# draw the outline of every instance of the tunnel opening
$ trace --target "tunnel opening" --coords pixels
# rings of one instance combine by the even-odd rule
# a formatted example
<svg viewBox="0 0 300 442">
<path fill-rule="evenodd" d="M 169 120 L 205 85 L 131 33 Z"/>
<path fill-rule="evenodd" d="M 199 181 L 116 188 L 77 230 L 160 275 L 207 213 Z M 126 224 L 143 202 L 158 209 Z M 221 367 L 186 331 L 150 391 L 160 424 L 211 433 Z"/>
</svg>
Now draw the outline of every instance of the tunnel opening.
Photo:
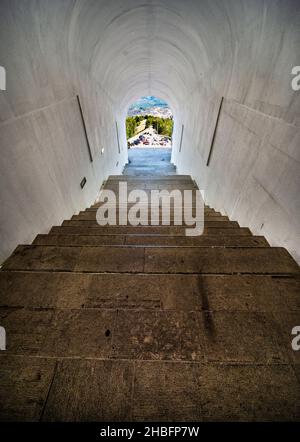
<svg viewBox="0 0 300 442">
<path fill-rule="evenodd" d="M 300 63 L 300 0 L 113 0 L 25 0 L 0 0 L 0 361 L 0 422 L 31 422 L 38 433 L 58 422 L 76 423 L 76 436 L 93 422 L 101 436 L 123 435 L 131 440 L 140 433 L 163 436 L 203 434 L 201 422 L 249 422 L 271 424 L 286 422 L 281 432 L 300 417 L 300 272 L 292 256 L 300 263 L 300 100 L 298 70 Z M 161 97 L 172 107 L 174 126 L 171 147 L 127 146 L 125 119 L 131 102 L 143 96 Z M 139 433 L 144 422 L 155 422 Z"/>
<path fill-rule="evenodd" d="M 128 173 L 137 174 L 146 173 L 163 175 L 174 172 L 175 168 L 171 163 L 173 124 L 173 114 L 170 107 L 166 101 L 154 96 L 143 96 L 130 105 L 126 117 L 126 134 L 128 153 L 128 163 L 123 173 Z"/>
</svg>

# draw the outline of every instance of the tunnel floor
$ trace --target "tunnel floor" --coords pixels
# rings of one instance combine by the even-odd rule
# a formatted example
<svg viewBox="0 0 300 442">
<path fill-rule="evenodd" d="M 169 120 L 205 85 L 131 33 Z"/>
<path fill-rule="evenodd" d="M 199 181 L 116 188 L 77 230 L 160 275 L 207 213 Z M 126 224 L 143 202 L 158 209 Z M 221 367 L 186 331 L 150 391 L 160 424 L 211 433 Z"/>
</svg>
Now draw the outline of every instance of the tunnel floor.
<svg viewBox="0 0 300 442">
<path fill-rule="evenodd" d="M 128 163 L 124 169 L 124 175 L 136 175 L 134 176 L 157 175 L 159 176 L 176 174 L 176 169 L 174 165 L 170 163 L 171 159 L 171 153 L 172 149 L 168 148 L 132 148 L 128 150 Z"/>
<path fill-rule="evenodd" d="M 300 420 L 300 354 L 291 349 L 291 331 L 299 318 L 299 267 L 284 248 L 271 248 L 263 236 L 252 236 L 250 231 L 210 208 L 205 207 L 205 228 L 203 236 L 185 237 L 185 226 L 99 226 L 96 222 L 97 204 L 52 228 L 49 234 L 37 236 L 32 245 L 20 245 L 4 264 L 0 273 L 0 316 L 7 333 L 7 351 L 0 354 L 0 419 L 27 421 L 242 421 Z M 194 183 L 189 176 L 171 175 L 165 177 L 110 176 L 104 188 L 117 191 L 119 180 L 127 180 L 129 188 L 158 189 L 194 189 Z"/>
</svg>

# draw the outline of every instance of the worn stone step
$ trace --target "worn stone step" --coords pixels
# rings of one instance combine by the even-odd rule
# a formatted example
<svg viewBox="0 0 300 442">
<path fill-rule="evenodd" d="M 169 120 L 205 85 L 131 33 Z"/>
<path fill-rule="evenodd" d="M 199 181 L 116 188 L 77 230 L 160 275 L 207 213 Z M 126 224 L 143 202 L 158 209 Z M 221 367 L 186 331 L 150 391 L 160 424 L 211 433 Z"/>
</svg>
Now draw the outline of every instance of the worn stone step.
<svg viewBox="0 0 300 442">
<path fill-rule="evenodd" d="M 179 190 L 195 190 L 199 188 L 192 182 L 188 183 L 172 182 L 173 183 L 159 181 L 155 182 L 133 183 L 128 183 L 126 180 L 127 190 L 129 191 L 137 189 L 138 190 L 161 190 L 165 189 L 170 191 L 178 189 Z M 102 187 L 102 189 L 106 189 L 110 190 L 119 191 L 119 187 L 120 183 L 125 183 L 125 181 L 120 181 L 118 182 L 106 182 Z"/>
<path fill-rule="evenodd" d="M 49 235 L 38 235 L 32 246 L 19 246 L 4 264 L 0 273 L 0 324 L 7 332 L 7 350 L 0 353 L 0 420 L 57 421 L 131 421 L 268 420 L 299 420 L 300 387 L 300 352 L 293 351 L 291 344 L 291 330 L 298 322 L 300 311 L 300 268 L 284 249 L 270 247 L 264 237 L 252 236 L 251 232 L 206 206 L 204 235 L 187 238 L 184 226 L 116 226 L 100 227 L 95 222 L 97 204 L 60 226 L 54 226 Z M 107 188 L 117 190 L 118 180 L 127 180 L 129 190 L 143 187 L 149 195 L 151 189 L 192 189 L 196 185 L 189 176 L 143 177 L 121 175 L 106 182 Z M 141 173 L 144 167 L 136 167 L 133 173 Z"/>
<path fill-rule="evenodd" d="M 108 359 L 190 361 L 228 363 L 288 364 L 290 348 L 285 343 L 279 323 L 274 314 L 255 312 L 235 312 L 221 311 L 209 316 L 200 311 L 169 310 L 75 309 L 37 310 L 1 308 L 0 312 L 1 322 L 10 337 L 10 344 L 6 351 L 6 355 L 22 355 L 57 358 L 87 358 Z M 297 318 L 295 314 L 286 312 L 286 316 Z"/>
<path fill-rule="evenodd" d="M 97 201 L 88 209 L 96 209 L 104 203 L 102 202 Z M 196 204 L 195 199 L 192 199 L 192 204 L 188 207 L 190 207 L 193 209 L 197 208 L 196 207 Z M 127 203 L 128 208 L 129 208 L 136 205 L 136 202 L 132 203 Z M 209 206 L 204 205 L 204 209 L 205 211 L 208 210 L 212 211 L 214 210 L 208 207 Z M 149 197 L 148 202 L 146 202 L 146 206 L 151 207 L 150 204 L 150 199 Z M 174 205 L 172 201 L 171 199 L 171 201 L 170 208 L 173 209 Z M 117 208 L 119 207 L 118 196 L 116 202 Z M 162 206 L 161 200 L 159 203 L 159 208 L 163 207 Z"/>
<path fill-rule="evenodd" d="M 94 360 L 84 361 L 73 361 L 63 360 L 58 363 L 55 378 L 46 405 L 42 420 L 47 422 L 76 421 L 86 422 L 90 421 L 97 422 L 114 421 L 127 422 L 132 420 L 132 403 L 134 372 L 134 361 L 120 361 L 108 360 L 98 361 Z M 84 397 L 88 397 L 86 401 L 81 400 Z"/>
<path fill-rule="evenodd" d="M 238 236 L 202 235 L 197 237 L 177 236 L 157 236 L 135 235 L 100 235 L 96 236 L 90 235 L 67 235 L 39 234 L 32 243 L 38 245 L 52 245 L 73 246 L 78 245 L 82 246 L 117 245 L 161 246 L 209 246 L 218 246 L 223 247 L 227 246 L 246 247 L 263 247 L 270 246 L 263 236 Z"/>
<path fill-rule="evenodd" d="M 117 312 L 112 310 L 86 309 L 75 310 L 75 309 L 52 310 L 7 309 L 1 308 L 0 313 L 1 323 L 5 328 L 8 336 L 10 336 L 10 345 L 7 347 L 6 354 L 17 355 L 35 355 L 51 357 L 109 357 L 111 354 L 111 335 L 108 339 L 105 334 L 106 330 L 113 330 Z"/>
<path fill-rule="evenodd" d="M 193 196 L 196 195 L 196 190 L 198 190 L 198 188 L 194 186 L 190 185 L 183 185 L 181 186 L 176 184 L 172 185 L 168 185 L 158 184 L 154 186 L 150 184 L 144 184 L 140 186 L 133 185 L 135 186 L 131 186 L 127 185 L 127 195 L 131 192 L 136 190 L 140 190 L 146 193 L 148 196 L 151 195 L 151 191 L 156 191 L 160 192 L 164 190 L 165 190 L 171 194 L 171 192 L 178 190 L 182 193 L 182 198 L 184 198 L 184 190 L 188 190 L 192 191 Z M 109 185 L 110 186 L 105 186 L 101 189 L 100 193 L 103 190 L 109 190 L 114 192 L 116 196 L 119 196 L 119 186 L 115 186 Z"/>
<path fill-rule="evenodd" d="M 0 421 L 36 421 L 55 422 L 74 421 L 112 422 L 117 420 L 123 422 L 135 421 L 142 422 L 174 421 L 181 422 L 218 421 L 285 421 L 298 420 L 299 416 L 295 404 L 299 403 L 299 383 L 295 374 L 296 366 L 276 364 L 230 364 L 183 361 L 143 360 L 96 360 L 68 359 L 35 358 L 24 356 L 6 356 L 1 357 L 0 393 L 3 401 L 0 413 Z M 226 379 L 226 388 L 224 391 L 224 379 Z M 219 391 L 225 392 L 220 396 Z M 284 397 L 284 401 L 277 400 Z"/>
<path fill-rule="evenodd" d="M 181 236 L 150 236 L 130 235 L 125 236 L 125 245 L 140 245 L 173 246 L 190 246 L 199 247 L 197 246 L 205 247 L 209 246 L 224 247 L 268 247 L 269 245 L 265 238 L 261 236 L 257 236 L 217 235 L 203 235 L 195 237 Z"/>
<path fill-rule="evenodd" d="M 56 271 L 85 271 L 118 272 L 143 272 L 144 262 L 144 249 L 139 247 L 119 247 L 115 246 L 85 247 L 76 246 L 72 247 L 60 246 L 38 246 L 38 245 L 24 246 L 20 245 L 15 251 L 5 262 L 2 267 L 5 270 L 33 270 Z"/>
<path fill-rule="evenodd" d="M 129 194 L 133 191 L 137 190 L 141 190 L 143 191 L 142 196 L 143 198 L 146 194 L 147 200 L 145 201 L 151 203 L 151 198 L 155 197 L 157 199 L 159 198 L 161 201 L 162 197 L 153 193 L 151 197 L 151 194 L 152 190 L 156 190 L 161 193 L 161 189 L 153 189 L 155 188 L 147 189 L 137 189 L 133 188 L 127 190 L 127 201 L 129 198 Z M 114 193 L 118 203 L 119 197 L 120 199 L 120 194 L 118 189 L 101 189 L 103 190 L 107 190 Z M 180 191 L 180 195 L 178 194 L 179 198 L 179 202 L 180 200 L 184 201 L 184 193 L 182 193 L 186 190 L 190 190 L 192 189 L 188 189 L 184 188 L 186 189 L 176 189 Z M 197 201 L 196 198 L 196 194 L 193 190 L 193 193 L 191 194 L 191 198 L 194 205 L 195 205 Z M 137 198 L 141 196 L 139 195 L 134 194 L 133 196 L 134 198 L 133 203 L 135 203 Z M 172 189 L 163 189 L 168 192 L 172 192 Z M 101 191 L 100 192 L 99 197 L 96 202 L 100 201 Z M 188 197 L 189 199 L 190 197 L 189 195 L 187 198 L 186 196 L 186 202 Z M 172 196 L 170 196 L 171 201 L 172 203 Z M 168 194 L 166 196 L 169 198 Z"/>
<path fill-rule="evenodd" d="M 178 189 L 177 187 L 175 188 L 166 188 L 162 186 L 162 188 L 161 189 L 152 187 L 148 189 L 143 189 L 135 188 L 127 189 L 127 198 L 129 194 L 129 193 L 133 191 L 134 190 L 142 190 L 143 192 L 143 197 L 146 195 L 148 201 L 152 200 L 151 199 L 151 192 L 154 190 L 160 191 L 165 190 L 170 193 L 173 190 L 179 190 L 181 193 L 181 197 L 184 201 L 184 195 L 183 191 L 186 190 L 192 190 L 191 198 L 193 203 L 196 204 L 196 194 L 195 190 L 198 190 L 196 189 L 189 189 L 185 187 Z M 119 190 L 118 188 L 116 189 L 102 189 L 103 190 L 109 190 L 113 192 L 117 199 L 119 199 Z M 101 192 L 101 190 L 100 189 L 100 194 Z M 136 200 L 136 195 L 135 198 Z M 158 197 L 157 195 L 156 198 Z"/>
<path fill-rule="evenodd" d="M 285 249 L 263 247 L 253 248 L 223 248 L 205 247 L 199 248 L 179 247 L 148 248 L 129 246 L 109 246 L 85 247 L 75 246 L 71 247 L 61 246 L 43 246 L 32 245 L 28 246 L 18 246 L 14 253 L 3 264 L 3 270 L 31 270 L 93 272 L 170 273 L 244 273 L 281 274 L 299 274 L 299 267 Z"/>
<path fill-rule="evenodd" d="M 184 208 L 181 210 L 175 207 L 172 203 L 163 207 L 162 203 L 160 202 L 157 208 L 155 207 L 156 211 L 157 209 L 161 213 L 163 209 L 166 210 L 166 206 L 169 209 L 171 214 L 174 212 L 178 213 L 182 212 L 184 215 Z M 118 199 L 116 202 L 116 207 L 112 206 L 116 211 L 123 209 L 124 211 L 124 206 L 128 210 L 132 208 L 137 208 L 136 203 L 119 204 Z M 217 212 L 204 208 L 203 212 L 205 216 L 222 216 L 221 212 Z M 97 203 L 89 208 L 84 211 L 86 212 L 97 211 L 99 207 L 103 206 L 104 204 L 102 201 L 101 203 Z M 191 211 L 193 215 L 196 214 L 196 209 L 203 211 L 203 208 L 195 207 L 197 205 L 193 204 L 186 207 L 186 210 Z M 151 205 L 147 203 L 145 204 L 139 204 L 139 209 L 151 211 Z"/>
<path fill-rule="evenodd" d="M 96 211 L 89 211 L 85 212 L 81 212 L 77 215 L 73 215 L 71 219 L 74 220 L 96 220 Z M 204 217 L 205 221 L 225 221 L 229 221 L 228 217 L 226 216 L 218 216 L 216 215 L 212 216 L 205 214 Z M 174 215 L 171 211 L 170 215 L 170 219 L 174 221 Z M 117 209 L 116 214 L 117 219 L 119 219 L 119 215 L 120 211 L 118 210 Z M 148 216 L 150 220 L 151 218 L 151 211 L 148 211 Z M 162 219 L 162 214 L 160 210 L 159 219 Z M 184 215 L 182 215 L 182 220 L 184 217 Z"/>
<path fill-rule="evenodd" d="M 96 220 L 83 219 L 70 219 L 72 220 L 67 220 L 63 221 L 62 226 L 73 226 L 92 227 L 96 227 L 100 228 L 104 227 L 99 225 Z M 218 221 L 204 219 L 204 226 L 205 226 L 209 228 L 220 228 L 224 229 L 229 228 L 239 228 L 239 224 L 235 221 Z M 184 228 L 188 227 L 192 228 L 194 226 L 189 226 L 184 223 L 182 223 L 182 227 Z M 171 225 L 173 224 L 171 219 Z M 116 226 L 112 226 L 110 227 L 114 227 Z"/>
<path fill-rule="evenodd" d="M 137 361 L 135 365 L 135 386 L 133 396 L 133 420 L 141 422 L 193 422 L 210 421 L 214 422 L 235 421 L 285 421 L 298 420 L 295 404 L 299 403 L 300 391 L 295 374 L 292 367 L 275 364 L 271 365 L 248 364 L 226 365 L 219 363 L 207 364 L 183 362 L 149 361 Z M 72 367 L 61 379 L 60 386 L 67 382 L 71 393 L 71 387 L 76 377 L 76 368 Z M 70 403 L 73 398 L 81 405 L 77 395 L 73 394 L 64 398 L 64 404 Z M 80 372 L 84 379 L 83 373 L 86 367 L 82 367 Z M 62 409 L 68 411 L 67 405 L 65 405 Z M 57 411 L 53 405 L 53 412 Z M 285 397 L 284 401 L 278 399 Z"/>
<path fill-rule="evenodd" d="M 278 273 L 299 273 L 299 266 L 284 248 L 218 248 L 203 248 L 199 249 L 191 248 L 164 248 L 149 248 L 145 249 L 145 263 L 144 272 L 185 273 L 263 273 L 267 274 Z"/>
<path fill-rule="evenodd" d="M 35 239 L 32 244 L 37 245 L 48 245 L 71 246 L 88 246 L 111 245 L 125 245 L 126 235 L 100 235 L 96 236 L 92 235 L 78 235 L 74 234 L 69 235 L 39 234 Z"/>
<path fill-rule="evenodd" d="M 0 276 L 0 307 L 46 309 L 66 308 L 71 309 L 89 308 L 112 309 L 139 309 L 205 311 L 232 311 L 259 312 L 286 311 L 295 312 L 300 311 L 300 278 L 296 276 L 246 275 L 205 275 L 183 274 L 133 274 L 119 273 L 111 274 L 107 273 L 97 274 L 85 273 L 1 271 Z"/>
<path fill-rule="evenodd" d="M 161 182 L 168 181 L 182 181 L 193 182 L 190 175 L 165 175 L 167 176 L 162 175 L 158 176 L 156 175 L 150 176 L 152 175 L 147 175 L 146 177 L 140 176 L 117 175 L 116 175 L 110 175 L 107 181 L 123 181 L 121 180 L 133 182 L 140 181 L 146 181 L 144 182 L 151 181 L 163 181 Z"/>
<path fill-rule="evenodd" d="M 162 172 L 165 176 L 176 175 L 176 170 L 175 166 L 171 165 L 165 165 L 162 169 L 160 166 L 162 165 L 159 165 L 159 171 L 156 165 L 148 166 L 143 165 L 139 166 L 140 165 L 135 165 L 132 169 L 129 167 L 125 166 L 124 171 L 124 175 L 138 177 L 143 177 L 143 178 L 148 175 L 152 176 L 156 174 L 157 176 L 161 176 Z"/>
<path fill-rule="evenodd" d="M 129 234 L 156 235 L 185 236 L 185 227 L 179 226 L 110 226 L 102 227 L 98 226 L 94 227 L 78 225 L 66 225 L 62 226 L 53 226 L 49 233 L 54 234 L 71 234 L 90 235 Z M 222 235 L 226 236 L 230 235 L 247 236 L 251 235 L 249 228 L 238 228 L 234 227 L 232 228 L 212 227 L 207 227 L 205 224 L 203 235 Z"/>
<path fill-rule="evenodd" d="M 204 215 L 209 217 L 214 216 L 221 216 L 223 215 L 219 212 L 217 212 L 212 209 L 205 208 L 204 211 Z M 97 212 L 98 208 L 99 207 L 92 207 L 88 208 L 84 211 L 79 212 L 79 214 L 83 213 L 92 212 Z M 134 205 L 132 204 L 128 204 L 128 210 Z M 117 204 L 117 211 L 119 211 L 119 207 Z M 195 207 L 193 207 L 193 214 L 194 213 Z M 160 212 L 162 210 L 161 206 L 160 208 Z M 152 208 L 147 209 L 150 211 L 151 209 Z"/>
<path fill-rule="evenodd" d="M 96 212 L 84 212 L 77 215 L 73 215 L 70 220 L 87 221 L 85 220 L 92 221 L 97 221 L 96 216 Z M 215 216 L 205 215 L 204 218 L 204 222 L 231 222 L 228 218 L 227 216 Z M 174 220 L 178 219 L 178 214 L 174 215 L 173 213 L 170 213 L 170 220 L 173 225 L 174 221 Z M 116 211 L 116 219 L 118 222 L 120 214 L 120 210 Z M 151 221 L 151 212 L 150 210 L 147 214 L 149 222 Z M 159 221 L 162 222 L 162 213 L 159 213 Z M 184 222 L 184 214 L 182 214 L 181 218 Z M 197 214 L 191 214 L 194 218 Z M 107 211 L 105 214 L 106 218 L 107 216 Z"/>
<path fill-rule="evenodd" d="M 16 422 L 20 421 L 31 422 L 38 422 L 41 418 L 42 414 L 55 372 L 56 364 L 56 359 L 39 358 L 19 356 L 9 356 L 5 354 L 7 352 L 1 352 L 0 361 L 0 395 L 1 399 L 0 418 L 0 422 Z"/>
</svg>

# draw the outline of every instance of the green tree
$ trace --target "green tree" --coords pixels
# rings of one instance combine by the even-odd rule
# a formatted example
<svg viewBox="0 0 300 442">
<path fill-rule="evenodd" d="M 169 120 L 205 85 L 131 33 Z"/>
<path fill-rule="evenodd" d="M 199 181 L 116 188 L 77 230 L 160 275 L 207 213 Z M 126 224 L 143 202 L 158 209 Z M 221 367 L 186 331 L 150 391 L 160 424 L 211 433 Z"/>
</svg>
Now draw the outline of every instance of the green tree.
<svg viewBox="0 0 300 442">
<path fill-rule="evenodd" d="M 126 133 L 127 139 L 128 139 L 134 136 L 136 131 L 137 123 L 136 117 L 127 117 L 126 120 Z"/>
<path fill-rule="evenodd" d="M 152 127 L 157 130 L 158 134 L 163 135 L 170 137 L 172 136 L 173 128 L 173 119 L 166 119 L 158 117 L 155 117 L 151 115 L 147 115 L 145 116 L 141 116 L 127 117 L 126 122 L 126 131 L 127 139 L 133 137 L 136 133 L 137 128 L 142 120 L 146 119 L 146 128 Z"/>
<path fill-rule="evenodd" d="M 159 134 L 171 137 L 172 136 L 173 128 L 173 120 L 171 119 L 166 119 L 158 117 L 148 116 L 147 117 L 146 126 L 147 128 L 151 126 L 153 126 L 153 128 L 157 130 L 158 134 Z"/>
</svg>

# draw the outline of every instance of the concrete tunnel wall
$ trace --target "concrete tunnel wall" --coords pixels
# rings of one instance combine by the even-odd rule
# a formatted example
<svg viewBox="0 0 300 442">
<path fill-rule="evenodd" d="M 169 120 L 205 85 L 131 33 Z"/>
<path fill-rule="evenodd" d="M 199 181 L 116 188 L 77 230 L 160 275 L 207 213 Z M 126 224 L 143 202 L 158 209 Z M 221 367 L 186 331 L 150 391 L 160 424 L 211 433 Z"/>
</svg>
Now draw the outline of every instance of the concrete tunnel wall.
<svg viewBox="0 0 300 442">
<path fill-rule="evenodd" d="M 205 193 L 206 203 L 252 229 L 252 233 L 265 235 L 271 244 L 286 247 L 300 263 L 300 237 L 299 233 L 300 203 L 299 197 L 300 185 L 300 92 L 293 91 L 291 71 L 293 66 L 300 64 L 300 4 L 298 0 L 159 0 L 148 1 L 131 0 L 0 0 L 0 65 L 5 67 L 7 74 L 7 91 L 0 91 L 0 173 L 1 233 L 0 260 L 5 259 L 18 243 L 30 242 L 37 233 L 47 232 L 50 227 L 93 203 L 103 180 L 110 174 L 120 173 L 127 159 L 124 119 L 129 103 L 143 95 L 156 95 L 168 101 L 175 114 L 174 142 L 172 158 L 180 173 L 191 174 Z M 90 162 L 76 95 L 80 97 L 93 158 Z M 207 162 L 221 97 L 224 97 L 209 166 Z M 116 121 L 119 127 L 120 153 L 117 142 Z M 80 183 L 84 175 L 88 181 L 82 190 Z M 182 123 L 184 127 L 181 149 L 180 144 Z"/>
</svg>

